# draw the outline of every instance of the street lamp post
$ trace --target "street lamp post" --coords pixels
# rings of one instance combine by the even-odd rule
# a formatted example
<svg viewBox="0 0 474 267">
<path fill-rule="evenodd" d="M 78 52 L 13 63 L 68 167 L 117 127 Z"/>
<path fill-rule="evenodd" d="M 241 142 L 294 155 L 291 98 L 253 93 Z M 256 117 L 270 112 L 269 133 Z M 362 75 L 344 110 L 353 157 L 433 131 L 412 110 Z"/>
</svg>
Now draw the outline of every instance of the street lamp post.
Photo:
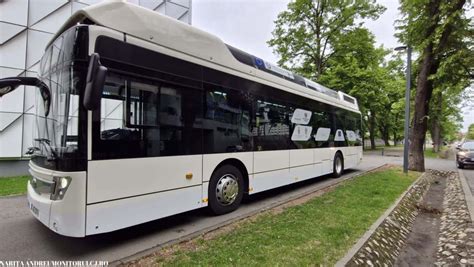
<svg viewBox="0 0 474 267">
<path fill-rule="evenodd" d="M 396 51 L 400 51 L 407 50 L 407 57 L 406 80 L 405 103 L 405 113 L 404 136 L 404 148 L 403 169 L 404 173 L 408 173 L 408 159 L 409 141 L 409 137 L 408 139 L 409 134 L 410 112 L 410 97 L 411 77 L 410 79 L 411 73 L 411 46 L 402 46 L 394 48 Z"/>
</svg>

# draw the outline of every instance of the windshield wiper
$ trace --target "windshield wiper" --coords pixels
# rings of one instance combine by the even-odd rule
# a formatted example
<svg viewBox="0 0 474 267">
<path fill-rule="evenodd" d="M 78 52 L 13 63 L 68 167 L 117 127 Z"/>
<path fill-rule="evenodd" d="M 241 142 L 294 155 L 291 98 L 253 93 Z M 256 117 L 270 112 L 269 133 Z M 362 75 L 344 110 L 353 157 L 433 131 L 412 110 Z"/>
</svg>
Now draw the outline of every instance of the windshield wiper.
<svg viewBox="0 0 474 267">
<path fill-rule="evenodd" d="M 24 153 L 27 155 L 32 155 L 36 152 L 34 151 L 40 151 L 40 148 L 36 147 L 29 147 L 27 151 Z"/>
<path fill-rule="evenodd" d="M 37 141 L 44 146 L 51 152 L 51 156 L 50 160 L 55 160 L 59 157 L 58 156 L 56 152 L 52 147 L 50 143 L 50 140 L 45 138 L 37 138 L 33 140 L 36 141 Z"/>
</svg>

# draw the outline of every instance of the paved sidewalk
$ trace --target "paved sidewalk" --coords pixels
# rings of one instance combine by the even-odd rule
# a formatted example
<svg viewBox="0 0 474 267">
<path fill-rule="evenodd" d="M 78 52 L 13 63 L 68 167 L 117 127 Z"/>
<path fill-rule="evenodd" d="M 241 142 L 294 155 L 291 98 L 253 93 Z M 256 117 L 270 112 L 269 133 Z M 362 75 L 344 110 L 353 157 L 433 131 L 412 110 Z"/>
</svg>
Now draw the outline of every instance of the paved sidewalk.
<svg viewBox="0 0 474 267">
<path fill-rule="evenodd" d="M 436 266 L 441 266 L 474 265 L 474 229 L 471 217 L 473 214 L 469 204 L 472 203 L 472 196 L 465 179 L 463 172 L 459 171 L 459 176 L 455 172 L 447 176 L 447 187 L 444 194 L 443 209 L 441 216 L 441 224 L 438 245 Z"/>
<path fill-rule="evenodd" d="M 27 160 L 0 160 L 0 178 L 5 177 L 7 177 L 29 175 L 28 169 L 28 165 L 29 161 Z"/>
</svg>

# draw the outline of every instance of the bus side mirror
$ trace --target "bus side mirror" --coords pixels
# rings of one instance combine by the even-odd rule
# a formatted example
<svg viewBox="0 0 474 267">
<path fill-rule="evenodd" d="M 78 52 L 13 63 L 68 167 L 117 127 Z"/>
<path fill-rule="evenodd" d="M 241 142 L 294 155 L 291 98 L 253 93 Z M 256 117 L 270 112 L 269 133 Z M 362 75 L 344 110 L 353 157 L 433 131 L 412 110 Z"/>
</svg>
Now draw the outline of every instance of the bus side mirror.
<svg viewBox="0 0 474 267">
<path fill-rule="evenodd" d="M 50 108 L 51 98 L 51 93 L 49 88 L 44 82 L 39 79 L 35 77 L 7 77 L 9 78 L 0 79 L 0 98 L 18 88 L 21 85 L 34 86 L 38 88 L 44 101 L 44 112 L 46 117 L 48 116 Z"/>
<path fill-rule="evenodd" d="M 1 97 L 9 93 L 17 88 L 22 84 L 20 79 L 14 78 L 6 78 L 0 80 L 0 97 Z"/>
<path fill-rule="evenodd" d="M 99 107 L 100 103 L 106 76 L 107 72 L 107 68 L 101 65 L 100 61 L 100 57 L 98 53 L 93 53 L 90 58 L 88 70 L 87 74 L 83 105 L 88 110 L 95 110 Z"/>
</svg>

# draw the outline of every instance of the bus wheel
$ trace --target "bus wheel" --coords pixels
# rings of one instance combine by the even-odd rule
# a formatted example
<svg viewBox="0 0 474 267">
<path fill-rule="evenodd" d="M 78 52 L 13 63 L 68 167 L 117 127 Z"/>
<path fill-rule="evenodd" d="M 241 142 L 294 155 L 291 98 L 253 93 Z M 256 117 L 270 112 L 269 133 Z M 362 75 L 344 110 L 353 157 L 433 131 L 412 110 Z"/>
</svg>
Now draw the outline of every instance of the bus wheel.
<svg viewBox="0 0 474 267">
<path fill-rule="evenodd" d="M 224 165 L 215 171 L 210 179 L 208 193 L 209 207 L 212 212 L 217 215 L 228 213 L 236 210 L 239 206 L 242 200 L 244 189 L 244 182 L 243 177 L 239 169 L 231 165 Z"/>
<path fill-rule="evenodd" d="M 344 163 L 343 159 L 342 154 L 338 152 L 335 155 L 333 163 L 333 172 L 332 176 L 335 178 L 337 178 L 341 176 L 344 170 Z"/>
</svg>

